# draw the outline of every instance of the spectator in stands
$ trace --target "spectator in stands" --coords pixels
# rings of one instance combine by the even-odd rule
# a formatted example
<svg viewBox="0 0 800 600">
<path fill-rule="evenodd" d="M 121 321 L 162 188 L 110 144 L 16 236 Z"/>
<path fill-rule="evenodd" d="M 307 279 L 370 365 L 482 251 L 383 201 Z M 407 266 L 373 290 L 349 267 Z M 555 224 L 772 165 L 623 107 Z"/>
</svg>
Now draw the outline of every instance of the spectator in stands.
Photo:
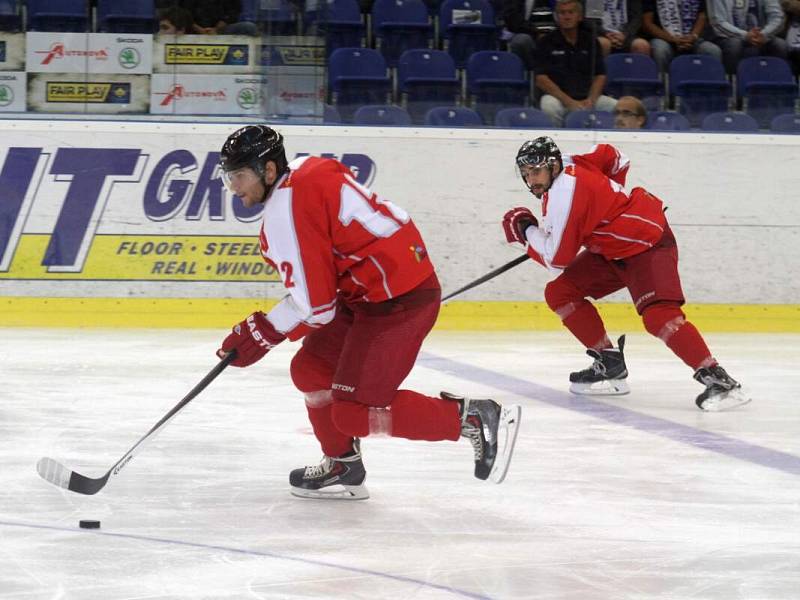
<svg viewBox="0 0 800 600">
<path fill-rule="evenodd" d="M 164 35 L 182 35 L 193 32 L 193 22 L 191 13 L 185 9 L 175 5 L 158 10 L 159 28 L 159 34 Z"/>
<path fill-rule="evenodd" d="M 240 22 L 241 4 L 240 0 L 181 0 L 181 6 L 191 12 L 194 22 L 194 28 L 193 33 L 211 35 L 225 34 L 236 35 L 258 35 L 258 29 L 255 23 L 245 22 Z"/>
<path fill-rule="evenodd" d="M 706 8 L 706 0 L 643 0 L 643 32 L 651 38 L 652 55 L 661 72 L 667 72 L 671 61 L 675 54 L 706 54 L 722 60 L 722 51 L 720 47 L 701 37 L 707 25 Z"/>
<path fill-rule="evenodd" d="M 618 100 L 613 112 L 615 117 L 615 128 L 620 129 L 643 129 L 647 120 L 647 113 L 644 105 L 639 99 L 632 96 L 623 96 Z"/>
<path fill-rule="evenodd" d="M 785 40 L 777 36 L 783 28 L 784 14 L 778 0 L 709 0 L 709 18 L 717 38 L 713 41 L 721 47 L 723 62 L 728 73 L 735 74 L 739 60 L 750 56 L 767 55 L 788 58 L 788 46 Z"/>
<path fill-rule="evenodd" d="M 605 66 L 599 43 L 589 30 L 581 25 L 583 18 L 583 8 L 580 0 L 558 0 L 556 5 L 557 29 L 541 38 L 537 48 L 535 64 L 535 85 L 543 94 L 540 101 L 540 108 L 549 115 L 556 125 L 561 126 L 567 113 L 576 110 L 613 110 L 617 100 L 601 94 L 606 81 Z"/>
<path fill-rule="evenodd" d="M 788 49 L 788 56 L 793 68 L 793 72 L 796 74 L 800 73 L 800 0 L 781 0 L 781 5 L 787 16 L 788 22 L 785 37 Z"/>
<path fill-rule="evenodd" d="M 503 0 L 503 16 L 505 24 L 503 35 L 508 41 L 508 49 L 520 57 L 528 70 L 532 70 L 535 62 L 536 42 L 545 34 L 553 31 L 556 27 L 553 14 L 553 8 L 554 0 Z"/>
<path fill-rule="evenodd" d="M 642 0 L 604 0 L 604 8 L 599 40 L 604 56 L 608 56 L 611 52 L 640 53 L 650 55 L 651 49 L 649 42 L 642 37 L 638 37 L 642 24 Z"/>
</svg>

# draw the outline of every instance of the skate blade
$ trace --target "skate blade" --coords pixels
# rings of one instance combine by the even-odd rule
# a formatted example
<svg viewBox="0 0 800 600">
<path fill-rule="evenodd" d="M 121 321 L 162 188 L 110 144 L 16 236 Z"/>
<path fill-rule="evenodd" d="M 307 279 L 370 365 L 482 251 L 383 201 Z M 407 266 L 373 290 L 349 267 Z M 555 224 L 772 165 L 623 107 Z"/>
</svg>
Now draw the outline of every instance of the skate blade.
<svg viewBox="0 0 800 600">
<path fill-rule="evenodd" d="M 581 383 L 571 383 L 570 392 L 575 394 L 584 395 L 609 396 L 627 395 L 631 392 L 625 379 L 618 379 L 616 380 L 605 380 L 591 384 Z"/>
<path fill-rule="evenodd" d="M 749 396 L 745 395 L 741 389 L 734 389 L 725 394 L 721 394 L 717 396 L 708 399 L 702 404 L 701 409 L 707 412 L 717 412 L 726 411 L 747 404 L 752 400 Z"/>
<path fill-rule="evenodd" d="M 504 408 L 503 406 L 498 427 L 498 452 L 496 458 L 489 475 L 489 479 L 494 483 L 499 484 L 505 479 L 513 453 L 518 433 L 521 416 L 521 406 L 517 405 L 512 405 Z"/>
<path fill-rule="evenodd" d="M 348 485 L 336 485 L 329 488 L 318 490 L 311 490 L 303 488 L 291 487 L 291 494 L 297 497 L 313 499 L 338 500 L 343 500 L 347 501 L 354 500 L 364 500 L 369 498 L 369 492 L 365 485 L 361 484 L 356 486 Z"/>
</svg>

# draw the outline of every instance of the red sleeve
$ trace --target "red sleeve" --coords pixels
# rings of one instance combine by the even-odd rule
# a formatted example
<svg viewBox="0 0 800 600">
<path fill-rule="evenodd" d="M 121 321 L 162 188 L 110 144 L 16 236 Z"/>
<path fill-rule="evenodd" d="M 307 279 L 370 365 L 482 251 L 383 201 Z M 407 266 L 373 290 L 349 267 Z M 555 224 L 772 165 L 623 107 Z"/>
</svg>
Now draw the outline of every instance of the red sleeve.
<svg viewBox="0 0 800 600">
<path fill-rule="evenodd" d="M 589 153 L 572 156 L 575 163 L 584 165 L 601 171 L 603 174 L 617 183 L 624 186 L 630 164 L 629 158 L 622 153 L 613 146 L 609 144 L 598 144 L 593 147 Z"/>
</svg>

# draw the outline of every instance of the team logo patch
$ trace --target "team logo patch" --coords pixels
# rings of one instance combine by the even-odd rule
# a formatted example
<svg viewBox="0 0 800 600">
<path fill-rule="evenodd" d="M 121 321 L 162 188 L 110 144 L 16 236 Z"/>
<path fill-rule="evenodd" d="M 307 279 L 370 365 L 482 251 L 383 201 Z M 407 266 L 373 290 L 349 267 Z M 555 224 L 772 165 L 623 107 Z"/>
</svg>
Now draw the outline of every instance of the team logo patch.
<svg viewBox="0 0 800 600">
<path fill-rule="evenodd" d="M 409 248 L 414 255 L 417 262 L 420 263 L 427 257 L 427 252 L 425 248 L 419 244 L 415 246 L 410 246 Z"/>
</svg>

